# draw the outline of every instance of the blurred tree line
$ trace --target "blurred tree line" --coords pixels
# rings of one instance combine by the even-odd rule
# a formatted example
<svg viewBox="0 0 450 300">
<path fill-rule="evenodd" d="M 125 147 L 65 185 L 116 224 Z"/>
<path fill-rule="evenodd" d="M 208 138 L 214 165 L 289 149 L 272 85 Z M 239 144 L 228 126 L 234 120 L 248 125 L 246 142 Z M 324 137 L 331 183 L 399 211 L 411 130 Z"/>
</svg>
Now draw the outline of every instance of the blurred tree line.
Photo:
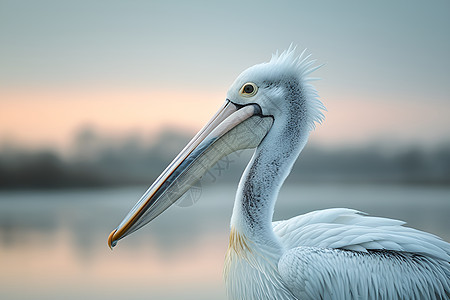
<svg viewBox="0 0 450 300">
<path fill-rule="evenodd" d="M 111 141 L 97 133 L 92 128 L 86 128 L 77 134 L 74 140 L 71 155 L 63 155 L 54 149 L 32 151 L 6 145 L 0 146 L 0 189 L 36 188 L 64 188 L 109 186 L 143 184 L 148 185 L 158 176 L 188 141 L 188 137 L 173 130 L 161 133 L 152 144 L 145 144 L 141 137 L 132 135 L 118 141 Z M 411 147 L 388 151 L 376 147 L 337 149 L 326 149 L 309 145 L 304 150 L 288 179 L 288 183 L 299 182 L 335 182 L 366 183 L 419 184 L 437 184 L 446 185 L 450 184 L 450 145 L 446 145 L 430 150 L 425 150 L 418 147 Z M 205 176 L 209 181 L 232 182 L 237 183 L 243 170 L 251 155 L 251 150 L 234 153 L 218 162 Z"/>
</svg>

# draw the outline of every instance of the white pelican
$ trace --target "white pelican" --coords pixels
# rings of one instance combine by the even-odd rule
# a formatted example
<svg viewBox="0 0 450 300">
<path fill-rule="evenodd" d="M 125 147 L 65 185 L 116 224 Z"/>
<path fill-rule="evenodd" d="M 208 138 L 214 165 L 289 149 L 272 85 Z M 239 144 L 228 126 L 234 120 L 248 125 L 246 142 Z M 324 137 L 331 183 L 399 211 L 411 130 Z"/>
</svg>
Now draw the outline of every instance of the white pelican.
<svg viewBox="0 0 450 300">
<path fill-rule="evenodd" d="M 233 209 L 229 245 L 225 261 L 224 275 L 228 297 L 232 299 L 402 299 L 450 299 L 450 244 L 431 234 L 402 226 L 403 221 L 367 216 L 355 210 L 340 208 L 317 211 L 282 221 L 272 222 L 274 206 L 280 189 L 316 123 L 322 121 L 324 108 L 307 76 L 317 68 L 309 57 L 295 56 L 295 50 L 291 46 L 286 52 L 273 55 L 271 61 L 248 68 L 235 80 L 228 92 L 225 104 L 204 128 L 200 131 L 150 187 L 120 224 L 109 236 L 108 243 L 112 248 L 121 239 L 145 225 L 169 207 L 195 183 L 212 166 L 221 158 L 239 149 L 257 148 L 240 181 Z"/>
</svg>

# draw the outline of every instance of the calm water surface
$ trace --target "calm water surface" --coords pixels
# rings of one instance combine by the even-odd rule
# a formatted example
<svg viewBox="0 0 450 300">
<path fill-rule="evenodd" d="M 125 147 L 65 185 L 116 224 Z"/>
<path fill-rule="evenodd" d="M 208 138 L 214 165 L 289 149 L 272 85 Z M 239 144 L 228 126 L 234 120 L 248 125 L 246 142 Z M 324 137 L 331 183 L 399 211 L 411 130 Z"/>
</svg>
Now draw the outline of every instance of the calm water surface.
<svg viewBox="0 0 450 300">
<path fill-rule="evenodd" d="M 144 191 L 143 187 L 114 189 L 0 192 L 0 299 L 225 299 L 222 277 L 223 258 L 227 247 L 229 222 L 236 187 L 231 185 L 217 185 L 203 188 L 200 199 L 194 206 L 187 208 L 173 207 L 149 225 L 119 243 L 113 252 L 106 245 L 107 235 L 121 220 Z M 346 207 L 358 209 L 374 215 L 390 217 L 405 220 L 410 226 L 437 234 L 449 242 L 450 238 L 450 187 L 434 187 L 353 185 L 291 185 L 283 188 L 276 208 L 275 219 L 282 219 L 313 210 L 334 207 Z"/>
</svg>

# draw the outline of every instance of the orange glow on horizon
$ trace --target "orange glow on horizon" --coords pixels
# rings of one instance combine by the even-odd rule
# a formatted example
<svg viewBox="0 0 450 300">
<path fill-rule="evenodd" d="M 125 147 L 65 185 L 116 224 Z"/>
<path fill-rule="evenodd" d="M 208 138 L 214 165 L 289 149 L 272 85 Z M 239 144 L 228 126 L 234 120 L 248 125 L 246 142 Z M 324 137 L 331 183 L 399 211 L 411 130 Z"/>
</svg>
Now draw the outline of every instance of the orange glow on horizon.
<svg viewBox="0 0 450 300">
<path fill-rule="evenodd" d="M 52 145 L 65 146 L 79 128 L 87 125 L 113 135 L 120 135 L 135 131 L 156 133 L 166 127 L 179 128 L 183 131 L 192 132 L 198 130 L 221 105 L 220 95 L 203 95 L 199 98 L 200 93 L 191 93 L 173 91 L 169 93 L 161 91 L 149 90 L 119 90 L 73 91 L 51 90 L 28 91 L 13 90 L 0 92 L 0 102 L 0 139 L 4 137 L 30 145 Z"/>
<path fill-rule="evenodd" d="M 9 141 L 32 147 L 50 146 L 65 149 L 69 146 L 75 133 L 83 126 L 89 126 L 111 136 L 121 136 L 135 132 L 156 134 L 165 128 L 177 128 L 188 134 L 194 134 L 207 122 L 221 105 L 225 98 L 225 93 L 221 91 L 214 94 L 197 91 L 167 91 L 151 89 L 117 89 L 78 90 L 46 89 L 26 90 L 12 89 L 0 91 L 0 142 Z M 444 103 L 439 107 L 426 105 L 426 103 L 416 102 L 409 103 L 407 108 L 402 101 L 378 101 L 366 98 L 362 99 L 354 95 L 349 97 L 323 97 L 327 109 L 325 121 L 311 135 L 313 141 L 322 145 L 340 146 L 348 144 L 360 144 L 369 143 L 375 140 L 395 140 L 401 142 L 437 143 L 447 137 L 446 130 L 450 125 L 446 117 L 448 105 Z"/>
</svg>

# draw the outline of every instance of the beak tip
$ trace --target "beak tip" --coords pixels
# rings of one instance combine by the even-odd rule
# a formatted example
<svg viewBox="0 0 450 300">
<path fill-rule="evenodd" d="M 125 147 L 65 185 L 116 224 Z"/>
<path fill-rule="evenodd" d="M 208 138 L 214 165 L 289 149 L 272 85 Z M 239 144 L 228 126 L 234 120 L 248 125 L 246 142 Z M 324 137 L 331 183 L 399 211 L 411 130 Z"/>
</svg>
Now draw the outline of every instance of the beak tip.
<svg viewBox="0 0 450 300">
<path fill-rule="evenodd" d="M 110 234 L 108 238 L 108 245 L 111 250 L 113 250 L 113 247 L 115 247 L 117 243 L 117 240 L 114 240 L 114 234 L 116 233 L 117 229 L 116 229 L 114 230 L 113 230 Z"/>
</svg>

